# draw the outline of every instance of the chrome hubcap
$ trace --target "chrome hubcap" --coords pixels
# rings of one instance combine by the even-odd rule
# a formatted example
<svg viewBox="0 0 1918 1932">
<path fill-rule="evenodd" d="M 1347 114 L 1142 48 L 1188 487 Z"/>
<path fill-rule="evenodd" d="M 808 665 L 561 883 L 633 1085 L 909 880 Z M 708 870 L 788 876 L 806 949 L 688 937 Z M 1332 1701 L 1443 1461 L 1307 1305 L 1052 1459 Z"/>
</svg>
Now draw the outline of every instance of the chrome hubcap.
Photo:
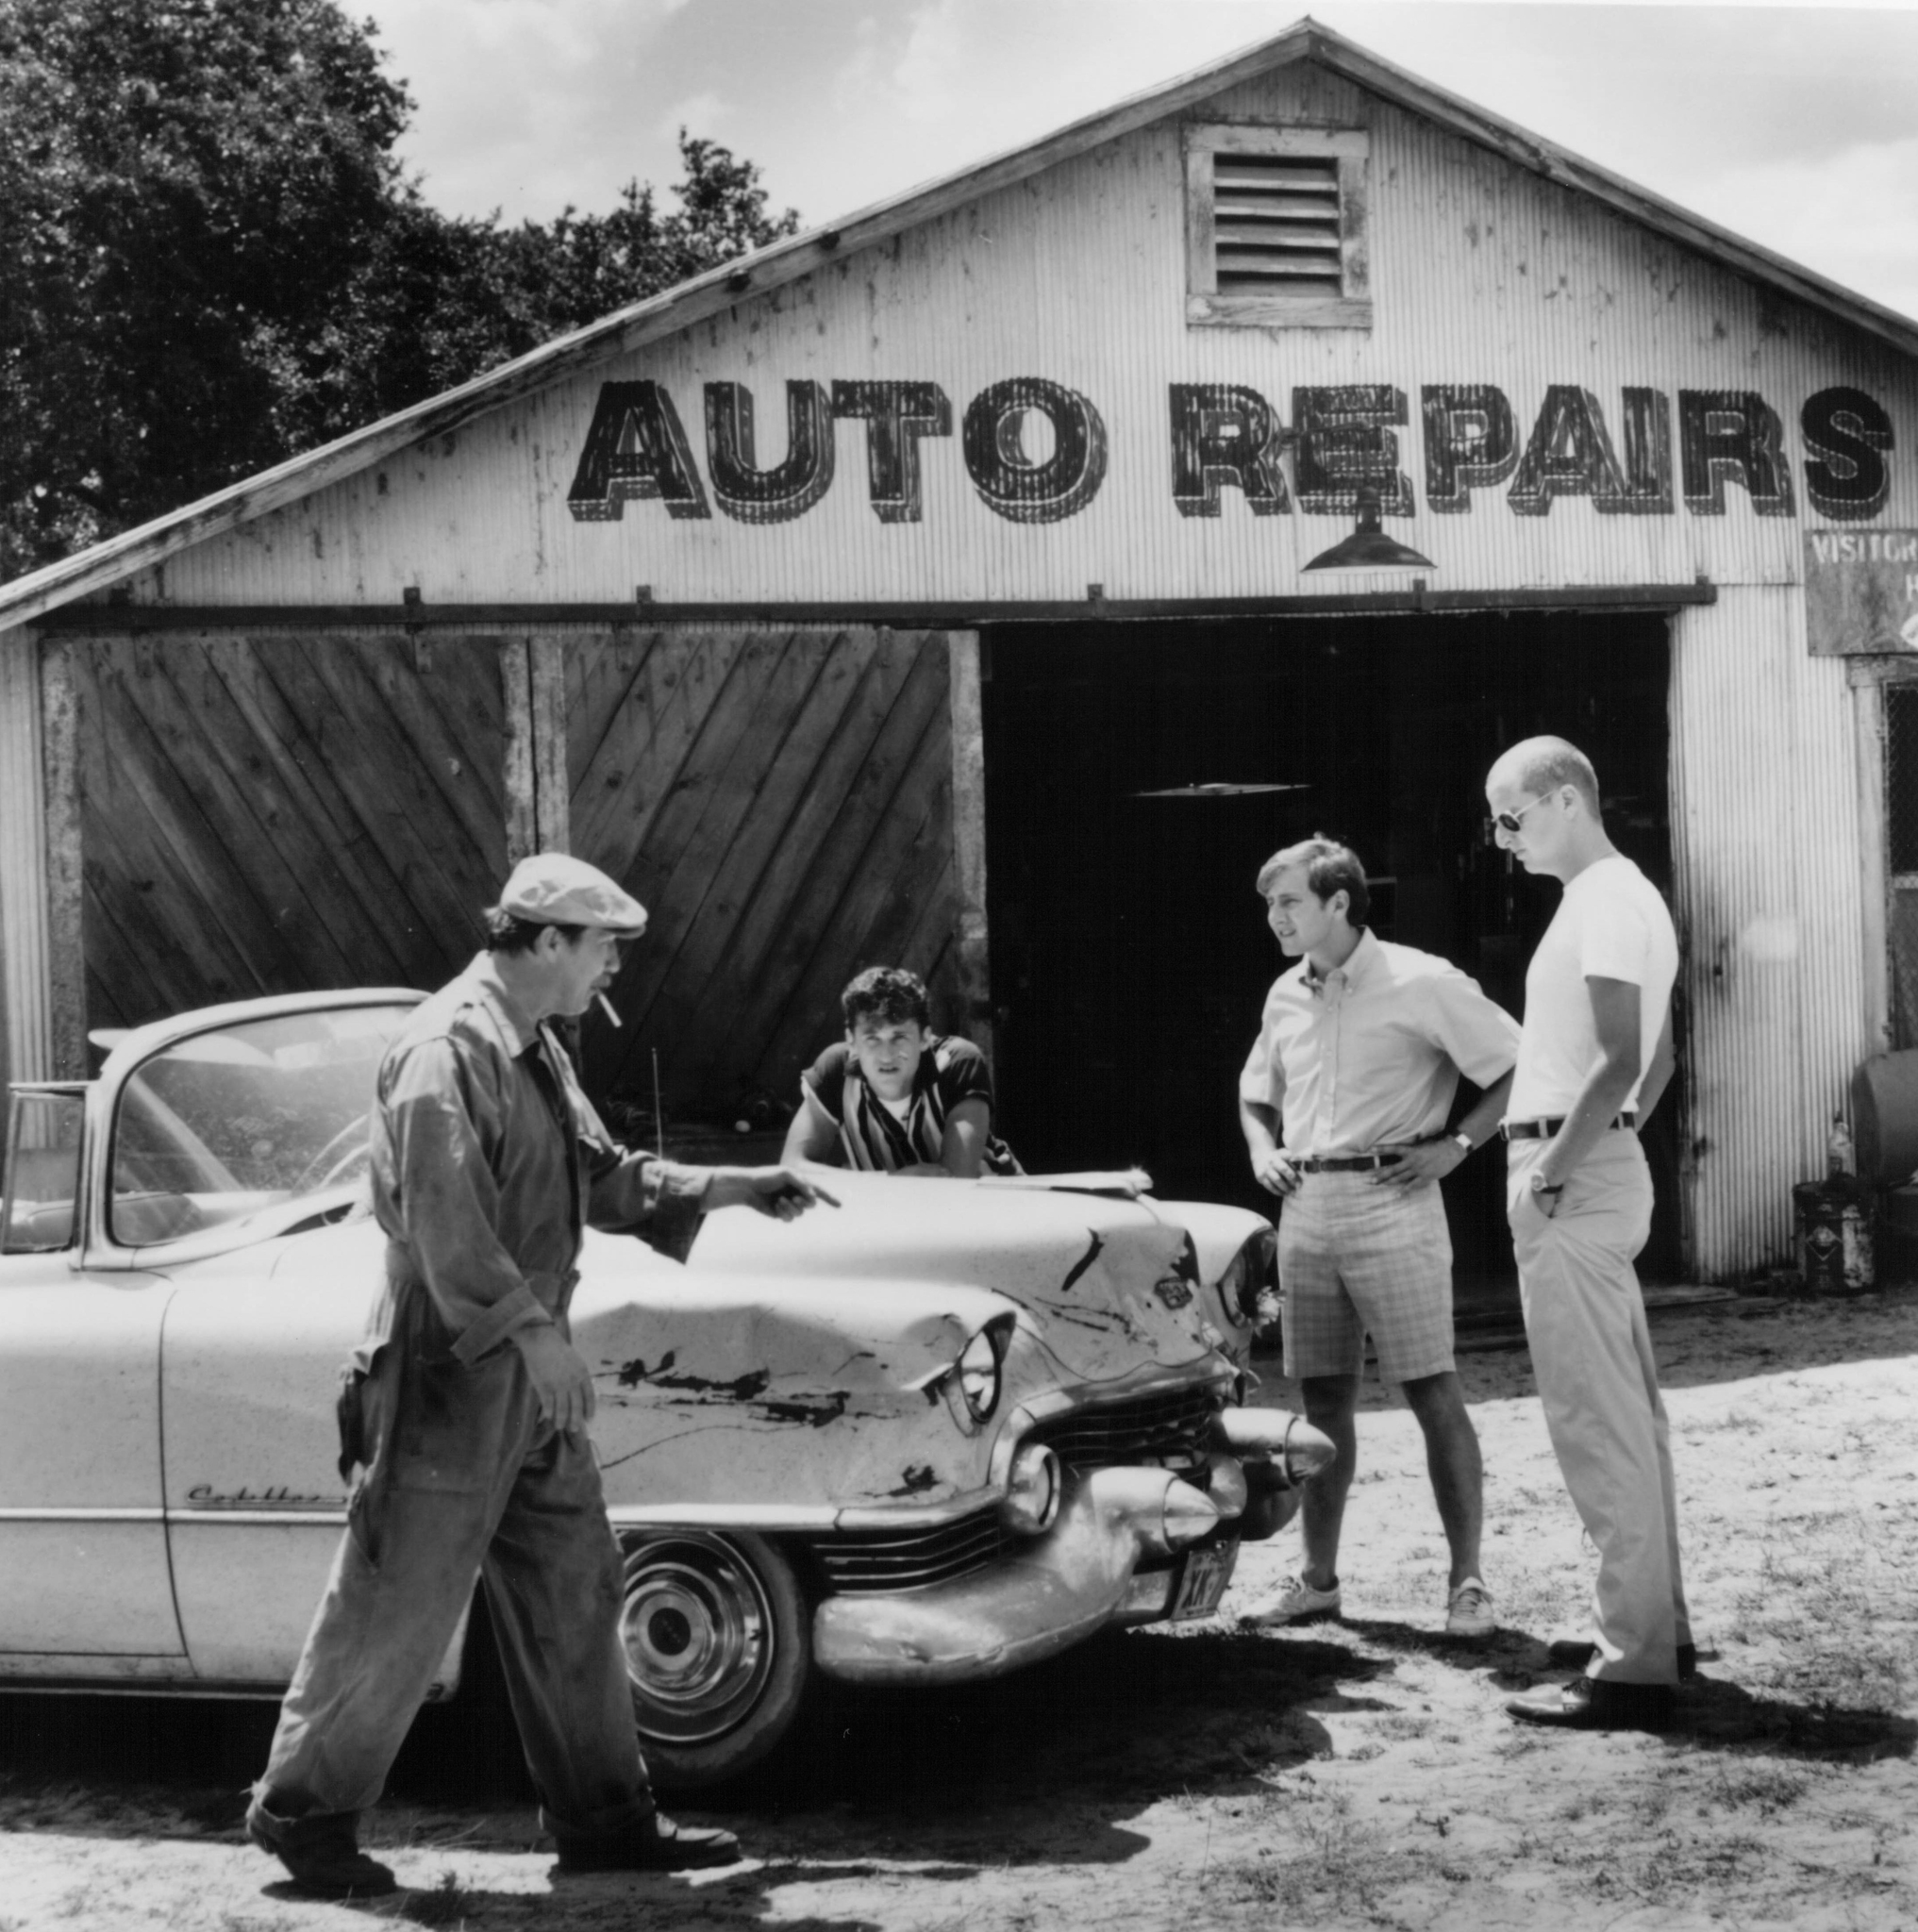
<svg viewBox="0 0 1918 1932">
<path fill-rule="evenodd" d="M 762 1693 L 772 1671 L 774 1619 L 771 1604 L 756 1573 L 732 1545 L 717 1536 L 688 1533 L 650 1540 L 626 1556 L 621 1638 L 643 1734 L 679 1744 L 721 1737 L 748 1715 Z"/>
</svg>

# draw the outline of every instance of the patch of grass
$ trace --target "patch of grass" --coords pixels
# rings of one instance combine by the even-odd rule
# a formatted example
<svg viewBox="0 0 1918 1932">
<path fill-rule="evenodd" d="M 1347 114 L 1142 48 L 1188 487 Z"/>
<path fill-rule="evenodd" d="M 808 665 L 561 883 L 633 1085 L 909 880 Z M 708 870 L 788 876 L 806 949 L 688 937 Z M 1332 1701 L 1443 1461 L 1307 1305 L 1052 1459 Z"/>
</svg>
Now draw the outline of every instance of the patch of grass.
<svg viewBox="0 0 1918 1932">
<path fill-rule="evenodd" d="M 1433 1729 L 1436 1720 L 1429 1716 L 1419 1716 L 1394 1712 L 1377 1717 L 1368 1727 L 1374 1737 L 1391 1740 L 1410 1740 L 1424 1737 Z"/>
<path fill-rule="evenodd" d="M 1918 1701 L 1918 1628 L 1909 1612 L 1918 1582 L 1912 1552 L 1878 1524 L 1867 1524 L 1856 1508 L 1810 1512 L 1793 1523 L 1791 1545 L 1767 1544 L 1761 1552 L 1756 1587 L 1740 1593 L 1733 1606 L 1743 1636 L 1778 1641 L 1782 1658 L 1767 1674 L 1773 1687 L 1821 1704 L 1874 1712 L 1901 1712 Z"/>
<path fill-rule="evenodd" d="M 461 1885 L 456 1874 L 450 1870 L 442 1874 L 437 1885 L 427 1890 L 408 1892 L 399 1907 L 399 1916 L 417 1924 L 429 1926 L 461 1926 L 478 1903 L 474 1894 Z"/>
<path fill-rule="evenodd" d="M 1809 1779 L 1795 1771 L 1759 1760 L 1745 1760 L 1720 1767 L 1704 1795 L 1709 1804 L 1724 1809 L 1753 1808 L 1762 1817 L 1771 1817 L 1797 1804 L 1809 1788 Z"/>
<path fill-rule="evenodd" d="M 1742 1409 L 1731 1409 L 1717 1421 L 1696 1420 L 1690 1423 L 1687 1433 L 1695 1437 L 1724 1430 L 1746 1433 L 1756 1433 L 1764 1429 L 1766 1425 L 1763 1420 Z"/>
<path fill-rule="evenodd" d="M 1723 1896 L 1733 1888 L 1749 1888 L 1776 1876 L 1776 1848 L 1762 1839 L 1743 1833 L 1711 1840 L 1670 1827 L 1648 1840 L 1641 1825 L 1616 1835 L 1608 1833 L 1576 1847 L 1559 1846 L 1551 1853 L 1551 1862 L 1578 1872 L 1578 1884 L 1598 1899 L 1657 1906 L 1686 1898 Z"/>
<path fill-rule="evenodd" d="M 1215 1867 L 1204 1882 L 1204 1890 L 1220 1904 L 1249 1903 L 1271 1908 L 1276 1924 L 1322 1924 L 1329 1919 L 1360 1915 L 1376 1921 L 1393 1923 L 1383 1903 L 1389 1891 L 1429 1872 L 1431 1858 L 1393 1846 L 1380 1831 L 1354 1821 L 1350 1796 L 1334 1791 L 1314 1796 L 1305 1810 L 1294 1808 L 1290 1820 L 1301 1843 L 1295 1852 L 1277 1848 Z"/>
</svg>

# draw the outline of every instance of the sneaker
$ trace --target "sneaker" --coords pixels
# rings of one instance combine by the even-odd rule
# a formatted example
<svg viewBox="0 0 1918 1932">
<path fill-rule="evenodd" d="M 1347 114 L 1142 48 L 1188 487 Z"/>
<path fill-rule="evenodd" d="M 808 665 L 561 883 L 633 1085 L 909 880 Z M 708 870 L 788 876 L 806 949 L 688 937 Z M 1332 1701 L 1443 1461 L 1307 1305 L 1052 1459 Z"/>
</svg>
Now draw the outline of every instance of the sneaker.
<svg viewBox="0 0 1918 1932">
<path fill-rule="evenodd" d="M 1294 1576 L 1269 1597 L 1259 1601 L 1237 1618 L 1243 1628 L 1275 1627 L 1290 1624 L 1335 1620 L 1341 1615 L 1341 1590 L 1337 1581 L 1327 1590 L 1318 1590 L 1309 1585 L 1302 1576 Z"/>
<path fill-rule="evenodd" d="M 558 1836 L 558 1870 L 562 1874 L 650 1871 L 668 1872 L 734 1863 L 742 1857 L 736 1834 L 720 1828 L 681 1825 L 656 1812 L 621 1832 L 606 1837 L 584 1838 Z"/>
<path fill-rule="evenodd" d="M 1476 1575 L 1467 1578 L 1449 1593 L 1445 1632 L 1446 1636 L 1457 1639 L 1477 1640 L 1492 1637 L 1497 1626 L 1490 1592 Z"/>
<path fill-rule="evenodd" d="M 391 1894 L 398 1889 L 394 1873 L 359 1849 L 357 1842 L 357 1816 L 352 1813 L 320 1813 L 292 1818 L 271 1811 L 262 1797 L 256 1796 L 249 1807 L 244 1826 L 250 1841 L 278 1859 L 291 1875 L 295 1889 L 306 1896 L 336 1898 L 367 1898 Z"/>
</svg>

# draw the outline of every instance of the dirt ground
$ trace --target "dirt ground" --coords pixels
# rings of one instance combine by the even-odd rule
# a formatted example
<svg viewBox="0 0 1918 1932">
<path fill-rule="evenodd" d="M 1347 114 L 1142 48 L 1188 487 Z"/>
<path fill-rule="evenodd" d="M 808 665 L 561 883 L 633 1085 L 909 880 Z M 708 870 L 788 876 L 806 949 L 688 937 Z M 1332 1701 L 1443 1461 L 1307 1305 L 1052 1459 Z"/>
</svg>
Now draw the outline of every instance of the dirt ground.
<svg viewBox="0 0 1918 1932">
<path fill-rule="evenodd" d="M 1833 1304 L 1750 1301 L 1654 1318 L 1674 1423 L 1687 1563 L 1704 1667 L 1672 1736 L 1540 1733 L 1507 1719 L 1501 1698 L 1548 1674 L 1545 1641 L 1578 1630 L 1593 1563 L 1553 1464 L 1523 1348 L 1460 1358 L 1488 1467 L 1488 1574 L 1504 1629 L 1480 1650 L 1442 1639 L 1443 1553 L 1410 1414 L 1376 1391 L 1368 1401 L 1344 1554 L 1346 1622 L 1296 1635 L 1240 1633 L 1231 1612 L 1296 1562 L 1295 1531 L 1246 1551 L 1218 1623 L 1108 1637 L 1050 1666 L 961 1694 L 843 1700 L 820 1723 L 780 1779 L 693 1814 L 739 1828 L 750 1861 L 698 1878 L 553 1880 L 530 1807 L 449 1711 L 425 1717 L 367 1836 L 410 1890 L 372 1906 L 292 1900 L 239 1832 L 242 1790 L 271 1731 L 271 1709 L 0 1696 L 0 1926 L 245 1932 L 345 1927 L 376 1916 L 452 1928 L 776 1927 L 787 1932 L 1026 1931 L 1124 1922 L 1131 1926 L 1910 1927 L 1918 1932 L 1918 1299 L 1900 1293 Z"/>
</svg>

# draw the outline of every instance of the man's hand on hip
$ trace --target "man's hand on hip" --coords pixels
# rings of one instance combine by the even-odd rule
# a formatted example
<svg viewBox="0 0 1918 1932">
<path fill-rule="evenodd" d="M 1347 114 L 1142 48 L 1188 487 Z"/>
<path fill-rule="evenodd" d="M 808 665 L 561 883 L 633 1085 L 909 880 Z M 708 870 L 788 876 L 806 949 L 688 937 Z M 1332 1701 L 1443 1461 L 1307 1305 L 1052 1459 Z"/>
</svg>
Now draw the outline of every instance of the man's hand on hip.
<svg viewBox="0 0 1918 1932">
<path fill-rule="evenodd" d="M 590 1369 L 552 1323 L 541 1323 L 513 1329 L 510 1339 L 519 1349 L 537 1399 L 540 1417 L 564 1434 L 583 1430 L 594 1412 L 595 1395 Z"/>
<path fill-rule="evenodd" d="M 1253 1162 L 1254 1176 L 1259 1185 L 1276 1195 L 1286 1197 L 1295 1192 L 1301 1184 L 1301 1177 L 1296 1168 L 1283 1150 L 1275 1148 L 1259 1156 Z"/>
<path fill-rule="evenodd" d="M 822 1201 L 837 1208 L 839 1199 L 816 1181 L 806 1177 L 790 1166 L 753 1168 L 714 1168 L 702 1202 L 708 1212 L 737 1204 L 788 1222 Z"/>
<path fill-rule="evenodd" d="M 1379 1151 L 1399 1154 L 1401 1158 L 1391 1166 L 1378 1169 L 1371 1177 L 1374 1185 L 1409 1189 L 1443 1178 L 1461 1164 L 1466 1156 L 1455 1139 L 1441 1139 L 1384 1148 Z"/>
</svg>

